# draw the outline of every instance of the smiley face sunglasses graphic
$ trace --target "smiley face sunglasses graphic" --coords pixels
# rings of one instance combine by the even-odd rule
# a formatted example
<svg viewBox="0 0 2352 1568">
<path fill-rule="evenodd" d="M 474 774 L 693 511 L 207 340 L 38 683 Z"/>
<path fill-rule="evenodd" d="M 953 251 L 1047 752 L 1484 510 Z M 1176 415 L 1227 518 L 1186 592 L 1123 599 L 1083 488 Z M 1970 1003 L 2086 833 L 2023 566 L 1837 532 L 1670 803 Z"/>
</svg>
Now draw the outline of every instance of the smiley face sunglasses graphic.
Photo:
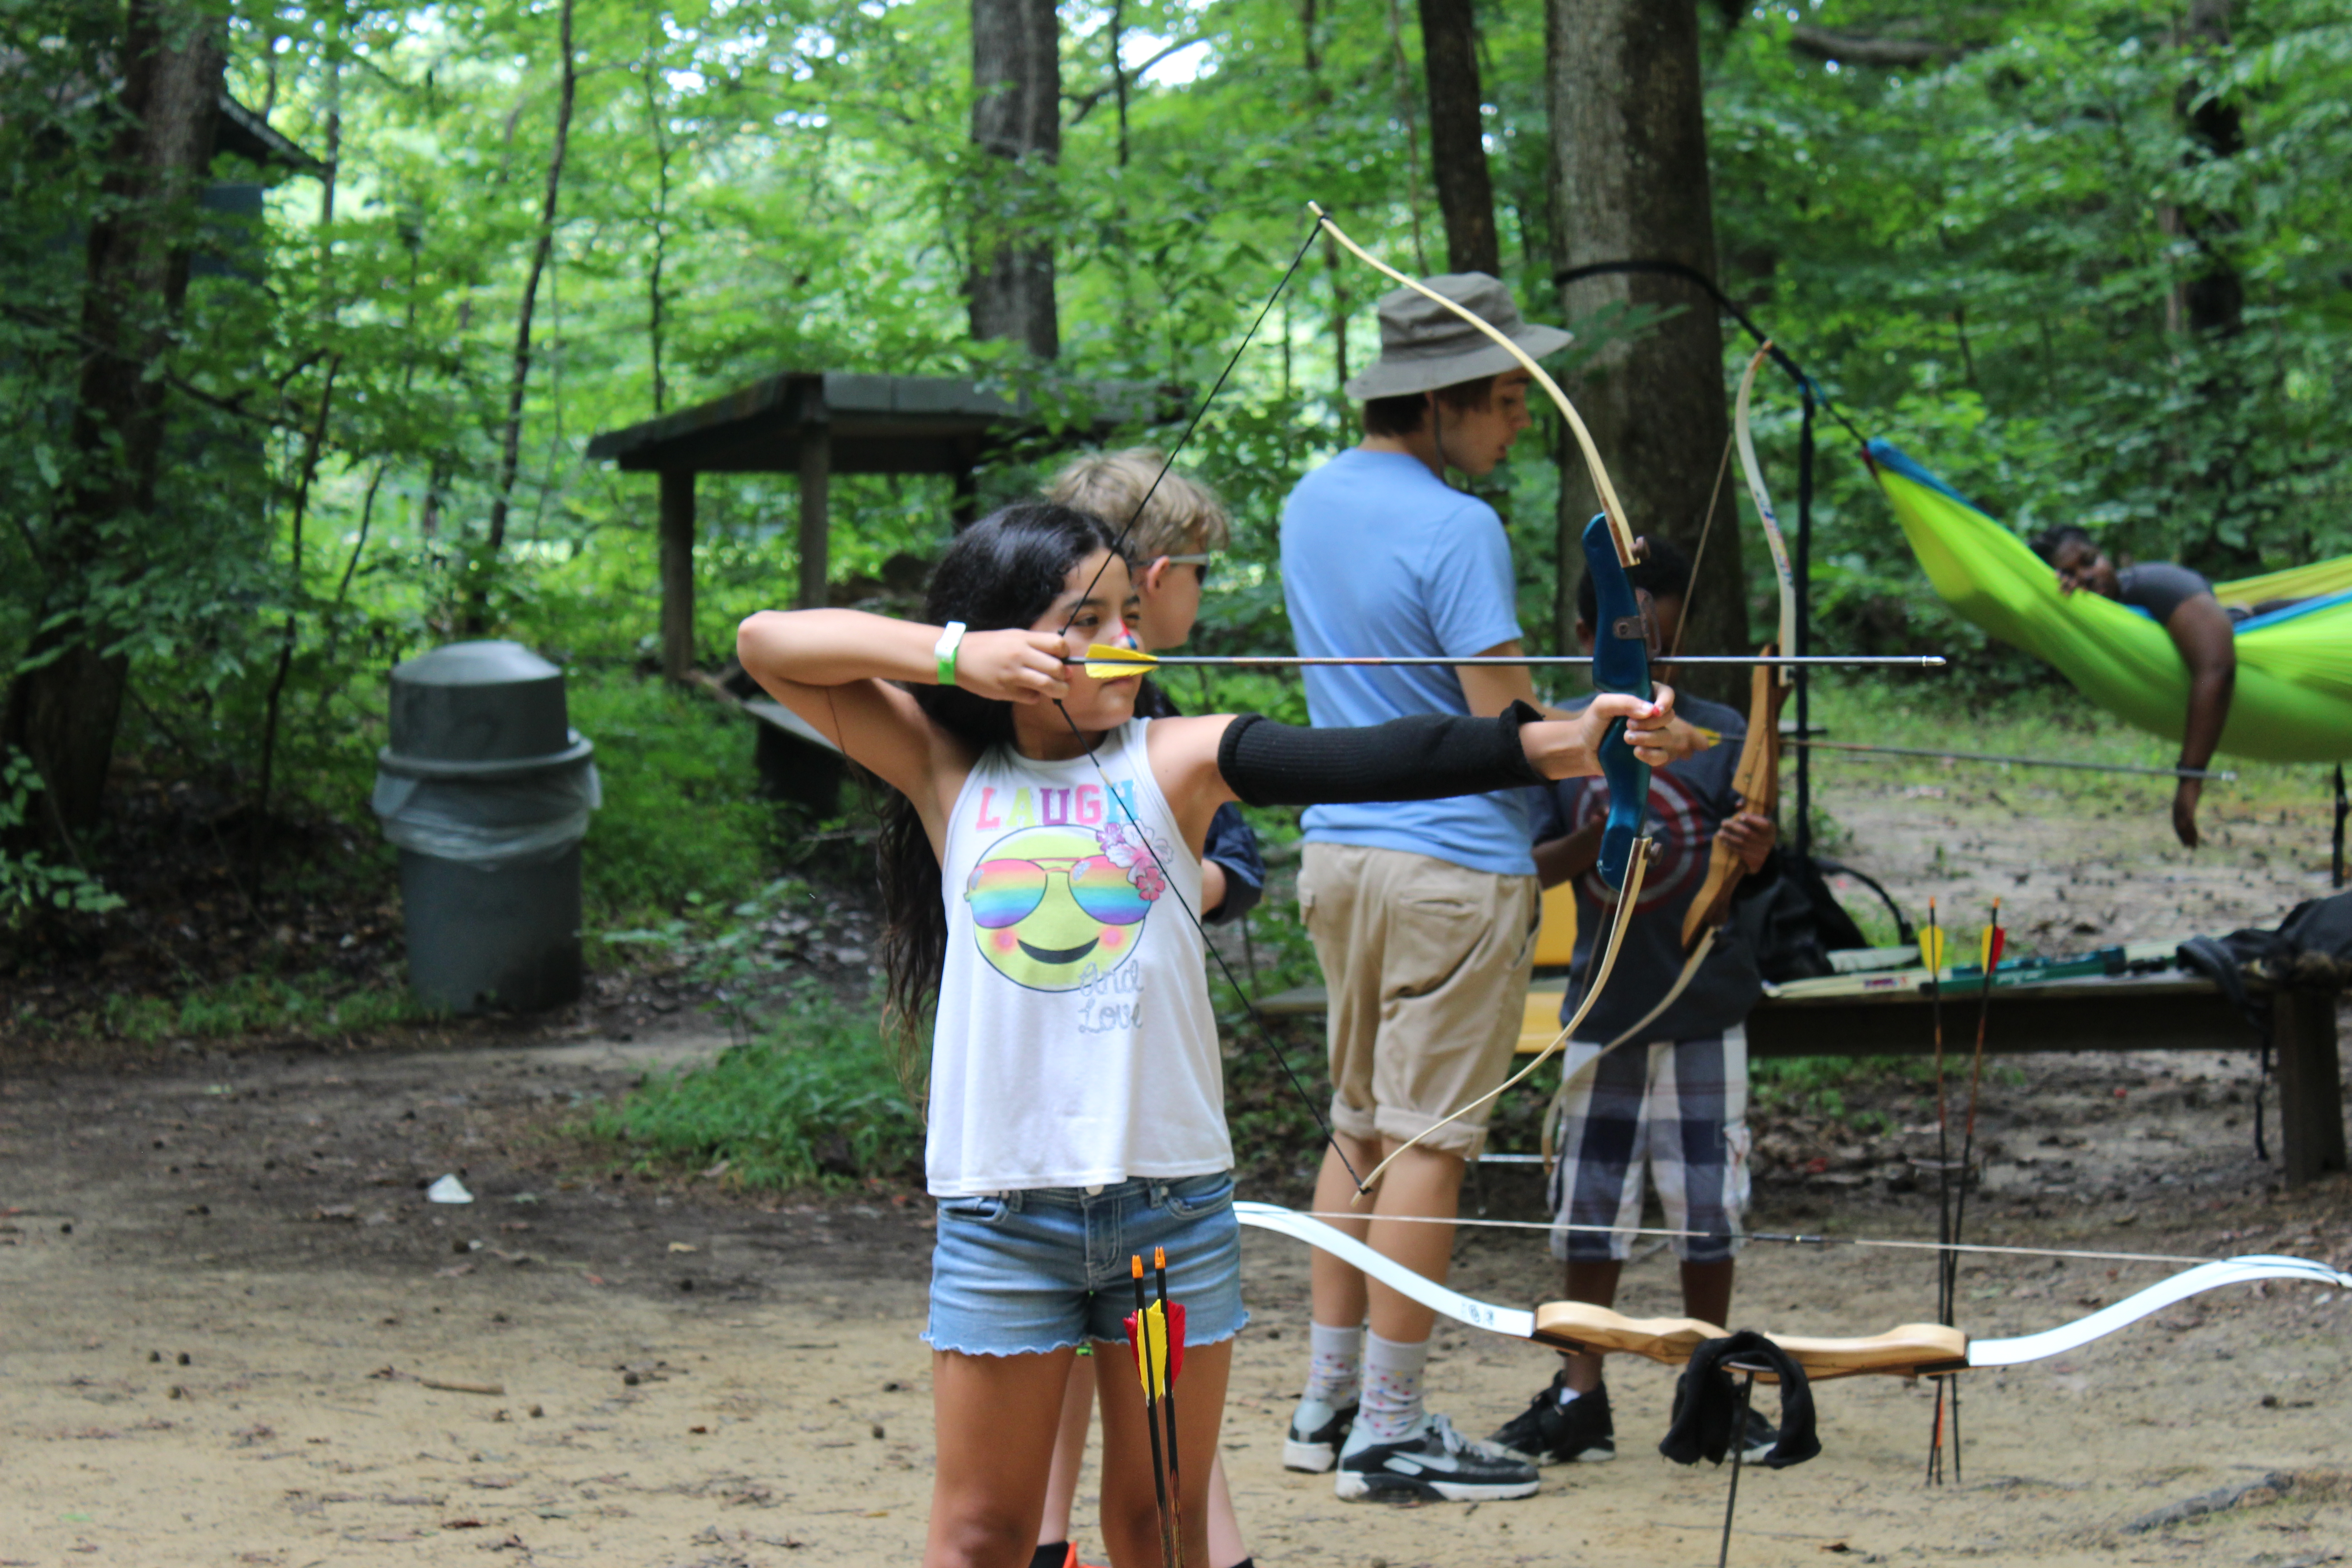
<svg viewBox="0 0 2352 1568">
<path fill-rule="evenodd" d="M 1129 926 L 1141 922 L 1150 911 L 1150 901 L 1124 869 L 1105 855 L 1082 857 L 998 858 L 982 860 L 969 877 L 966 895 L 977 927 L 998 931 L 1019 924 L 1040 907 L 1055 875 L 1066 877 L 1071 895 L 1083 912 L 1106 925 Z"/>
</svg>

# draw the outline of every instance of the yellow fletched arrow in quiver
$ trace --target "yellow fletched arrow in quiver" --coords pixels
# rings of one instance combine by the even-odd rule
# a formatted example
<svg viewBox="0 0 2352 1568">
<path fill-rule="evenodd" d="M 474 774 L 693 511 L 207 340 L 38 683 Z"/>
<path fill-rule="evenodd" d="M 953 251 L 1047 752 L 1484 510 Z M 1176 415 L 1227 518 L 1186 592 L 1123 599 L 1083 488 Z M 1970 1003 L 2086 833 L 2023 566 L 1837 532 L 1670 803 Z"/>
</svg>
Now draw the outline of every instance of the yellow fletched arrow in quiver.
<svg viewBox="0 0 2352 1568">
<path fill-rule="evenodd" d="M 1168 1348 L 1169 1344 L 1167 1320 L 1160 1305 L 1155 1301 L 1146 1310 L 1142 1331 L 1138 1336 L 1138 1367 L 1139 1378 L 1148 1399 L 1156 1400 L 1164 1394 L 1167 1385 Z"/>
</svg>

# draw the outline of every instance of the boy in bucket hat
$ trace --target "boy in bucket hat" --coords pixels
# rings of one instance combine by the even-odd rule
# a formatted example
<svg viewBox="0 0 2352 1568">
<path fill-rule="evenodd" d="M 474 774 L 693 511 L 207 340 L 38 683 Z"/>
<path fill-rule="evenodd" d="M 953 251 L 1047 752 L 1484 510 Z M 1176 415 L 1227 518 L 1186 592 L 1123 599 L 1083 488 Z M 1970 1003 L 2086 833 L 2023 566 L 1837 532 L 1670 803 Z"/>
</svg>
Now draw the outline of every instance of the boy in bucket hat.
<svg viewBox="0 0 2352 1568">
<path fill-rule="evenodd" d="M 1494 795 L 1402 804 L 1310 808 L 1297 894 L 1328 984 L 1333 1134 L 1358 1173 L 1503 1080 L 1515 1047 L 1540 904 L 1524 798 Z M 1344 388 L 1362 404 L 1363 441 L 1306 477 L 1286 500 L 1281 523 L 1281 574 L 1298 651 L 1303 655 L 1507 656 L 1522 650 L 1507 535 L 1491 507 L 1444 481 L 1447 468 L 1480 479 L 1498 466 L 1528 424 L 1528 374 L 1492 341 L 1422 295 L 1400 288 L 1380 300 L 1381 357 Z M 1535 1467 L 1460 1437 L 1445 1418 L 1424 1411 L 1421 1387 L 1433 1314 L 1322 1252 L 1316 1253 L 1308 1379 L 1284 1445 L 1288 1468 L 1337 1473 L 1339 1498 L 1480 1500 L 1527 1497 L 1539 1485 Z M 1396 1161 L 1353 1231 L 1381 1251 L 1435 1280 L 1447 1277 L 1453 1239 L 1452 1219 L 1464 1171 L 1485 1140 L 1483 1110 L 1455 1122 Z M 1495 715 L 1535 695 L 1526 668 L 1310 668 L 1303 673 L 1314 723 L 1348 726 L 1422 713 Z M 1505 284 L 1480 272 L 1427 279 L 1539 359 L 1571 341 L 1565 330 L 1523 321 Z M 1314 1207 L 1326 1215 L 1350 1209 L 1356 1185 L 1336 1152 L 1327 1149 Z"/>
</svg>

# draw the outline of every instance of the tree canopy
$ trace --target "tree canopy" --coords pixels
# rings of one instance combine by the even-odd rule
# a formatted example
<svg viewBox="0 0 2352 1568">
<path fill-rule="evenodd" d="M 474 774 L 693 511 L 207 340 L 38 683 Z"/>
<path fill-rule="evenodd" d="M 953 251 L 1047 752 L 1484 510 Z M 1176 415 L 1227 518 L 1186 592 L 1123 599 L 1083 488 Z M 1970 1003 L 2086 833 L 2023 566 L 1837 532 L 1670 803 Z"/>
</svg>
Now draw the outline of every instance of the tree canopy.
<svg viewBox="0 0 2352 1568">
<path fill-rule="evenodd" d="M 109 152 L 122 132 L 121 32 L 86 5 L 26 0 L 0 13 L 0 147 L 12 220 L 0 236 L 0 394 L 17 437 L 0 448 L 0 658 L 20 677 L 70 574 L 87 637 L 128 658 L 131 721 L 251 787 L 273 742 L 307 787 L 343 791 L 366 770 L 388 661 L 470 628 L 505 632 L 569 658 L 629 662 L 656 635 L 653 480 L 585 461 L 587 437 L 792 365 L 1002 378 L 1139 377 L 1203 390 L 1305 238 L 1310 197 L 1406 268 L 1443 270 L 1445 230 L 1432 184 L 1419 31 L 1400 8 L 1302 0 L 1138 0 L 1060 6 L 1064 109 L 1058 162 L 1021 197 L 1057 267 L 1060 358 L 1048 367 L 966 335 L 971 236 L 1007 176 L 971 143 L 970 12 L 951 0 L 693 0 L 656 10 L 590 0 L 486 0 L 415 6 L 252 1 L 159 7 L 181 26 L 219 28 L 230 95 L 333 172 L 259 171 L 224 152 L 212 177 L 268 185 L 260 219 L 188 209 L 197 274 L 152 374 L 172 413 L 156 495 L 92 542 L 66 533 L 67 500 L 110 452 L 71 440 L 89 226 L 109 209 Z M 2339 247 L 2352 225 L 2352 17 L 2326 0 L 2280 0 L 2178 9 L 2083 0 L 1937 7 L 1909 25 L 1846 0 L 1701 7 L 1720 280 L 1864 434 L 1890 436 L 2021 529 L 2079 521 L 2128 552 L 2232 575 L 2352 550 L 2346 511 L 2352 316 Z M 1316 249 L 1292 279 L 1185 459 L 1233 503 L 1238 538 L 1203 636 L 1240 648 L 1286 641 L 1272 565 L 1277 500 L 1303 470 L 1351 437 L 1337 383 L 1375 353 L 1378 280 Z M 1842 433 L 1826 436 L 1812 562 L 1817 649 L 1986 651 L 1934 601 Z M 1557 320 L 1539 6 L 1477 6 L 1484 119 L 1502 263 L 1530 317 Z M 698 647 L 715 661 L 742 612 L 783 599 L 793 575 L 791 475 L 707 479 Z M 944 482 L 843 477 L 834 487 L 835 574 L 874 580 L 892 556 L 933 552 L 950 527 Z M 1533 640 L 1553 638 L 1552 444 L 1530 439 L 1493 489 L 1520 545 Z M 525 292 L 533 310 L 510 490 L 500 477 Z M 1759 418 L 1768 465 L 1791 461 L 1794 407 L 1780 386 Z M 1571 361 L 1643 322 L 1582 320 Z M 1972 679 L 2036 679 L 2020 658 L 1986 652 Z M 1007 497 L 1035 476 L 1007 465 L 986 482 Z M 1746 355 L 1727 338 L 1726 387 Z"/>
</svg>

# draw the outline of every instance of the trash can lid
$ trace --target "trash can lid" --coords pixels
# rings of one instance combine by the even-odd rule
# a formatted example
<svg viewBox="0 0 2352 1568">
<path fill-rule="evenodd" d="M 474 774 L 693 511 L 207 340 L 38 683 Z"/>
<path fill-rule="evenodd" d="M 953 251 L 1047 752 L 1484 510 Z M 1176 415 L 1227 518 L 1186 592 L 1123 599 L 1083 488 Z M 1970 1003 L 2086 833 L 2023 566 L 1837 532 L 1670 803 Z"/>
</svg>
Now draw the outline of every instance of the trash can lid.
<svg viewBox="0 0 2352 1568">
<path fill-rule="evenodd" d="M 521 645 L 507 640 L 485 639 L 446 645 L 395 666 L 391 674 L 389 752 L 396 756 L 447 762 L 487 763 L 550 757 L 565 752 L 578 738 L 569 731 L 563 674 L 559 668 Z"/>
<path fill-rule="evenodd" d="M 523 646 L 505 639 L 481 639 L 446 645 L 395 666 L 391 673 L 394 681 L 447 686 L 509 685 L 561 677 L 560 668 Z"/>
</svg>

